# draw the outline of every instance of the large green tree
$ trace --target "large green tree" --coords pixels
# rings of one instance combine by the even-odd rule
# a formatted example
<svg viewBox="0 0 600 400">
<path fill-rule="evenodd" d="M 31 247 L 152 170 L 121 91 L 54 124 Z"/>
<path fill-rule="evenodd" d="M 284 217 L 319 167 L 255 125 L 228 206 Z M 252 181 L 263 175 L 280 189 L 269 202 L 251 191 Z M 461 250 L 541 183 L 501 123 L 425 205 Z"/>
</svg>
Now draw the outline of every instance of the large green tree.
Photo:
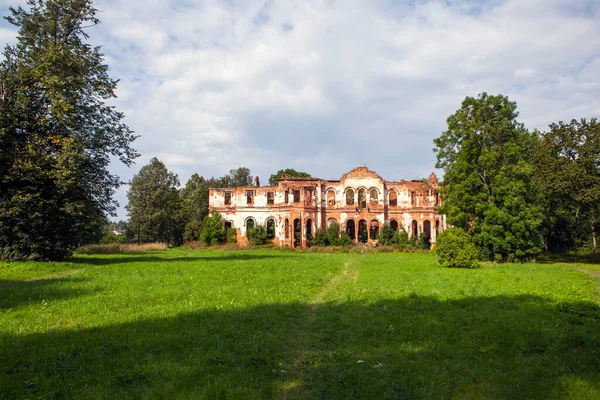
<svg viewBox="0 0 600 400">
<path fill-rule="evenodd" d="M 111 79 L 100 48 L 86 44 L 89 28 L 99 23 L 92 0 L 28 0 L 29 9 L 10 8 L 11 15 L 5 19 L 18 28 L 17 44 L 5 48 L 0 66 L 0 202 L 0 257 L 15 259 L 63 259 L 80 243 L 96 240 L 106 222 L 105 213 L 114 213 L 116 205 L 112 197 L 121 181 L 107 170 L 112 157 L 129 166 L 138 155 L 131 146 L 135 136 L 122 121 L 123 115 L 104 102 L 114 96 L 117 80 Z"/>
<path fill-rule="evenodd" d="M 468 230 L 478 248 L 480 258 L 489 260 L 510 261 L 524 260 L 535 256 L 541 249 L 541 240 L 538 230 L 541 219 L 539 196 L 532 183 L 533 175 L 532 159 L 537 147 L 536 135 L 529 133 L 517 119 L 518 115 L 516 104 L 503 95 L 493 96 L 483 93 L 476 98 L 467 97 L 457 111 L 447 119 L 447 130 L 438 138 L 434 140 L 437 157 L 436 167 L 444 170 L 443 204 L 440 211 L 447 214 L 449 224 Z"/>
<path fill-rule="evenodd" d="M 253 178 L 250 169 L 243 167 L 237 167 L 239 168 L 231 169 L 229 173 L 219 178 L 212 177 L 207 179 L 197 174 L 192 175 L 180 193 L 182 208 L 182 223 L 184 227 L 184 241 L 199 240 L 199 233 L 203 228 L 204 220 L 209 214 L 209 189 L 212 187 L 222 188 L 242 186 L 251 186 Z"/>
<path fill-rule="evenodd" d="M 269 185 L 273 185 L 271 186 L 277 185 L 278 180 L 284 175 L 289 175 L 295 177 L 311 177 L 311 174 L 305 172 L 297 171 L 296 170 L 291 168 L 286 168 L 288 169 L 282 169 L 278 171 L 274 174 L 270 175 L 269 181 Z"/>
<path fill-rule="evenodd" d="M 164 242 L 174 244 L 179 244 L 182 233 L 181 224 L 179 217 L 181 213 L 181 205 L 178 190 L 179 180 L 177 175 L 169 171 L 161 161 L 156 158 L 152 158 L 149 164 L 145 166 L 132 178 L 128 195 L 128 204 L 126 208 L 129 214 L 131 227 L 140 242 Z"/>
<path fill-rule="evenodd" d="M 569 123 L 552 124 L 549 131 L 542 134 L 535 162 L 536 168 L 536 182 L 542 194 L 542 203 L 545 217 L 542 224 L 542 231 L 547 249 L 554 250 L 584 245 L 589 242 L 594 249 L 597 245 L 598 215 L 600 208 L 600 124 L 595 119 L 581 121 L 573 120 Z"/>
</svg>

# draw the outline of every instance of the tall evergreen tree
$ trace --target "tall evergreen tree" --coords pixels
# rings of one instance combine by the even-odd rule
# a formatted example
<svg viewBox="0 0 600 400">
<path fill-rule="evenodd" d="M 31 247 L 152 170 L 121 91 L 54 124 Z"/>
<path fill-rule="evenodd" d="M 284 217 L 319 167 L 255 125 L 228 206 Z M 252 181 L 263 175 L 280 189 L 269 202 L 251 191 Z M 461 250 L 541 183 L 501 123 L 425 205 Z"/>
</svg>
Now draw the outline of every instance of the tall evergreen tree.
<svg viewBox="0 0 600 400">
<path fill-rule="evenodd" d="M 532 158 L 537 144 L 536 136 L 528 132 L 517 119 L 518 115 L 516 104 L 503 95 L 493 96 L 482 93 L 477 98 L 467 97 L 459 110 L 447 119 L 448 129 L 438 138 L 434 140 L 437 157 L 436 167 L 444 169 L 443 205 L 439 211 L 445 213 L 450 224 L 470 232 L 482 259 L 509 261 L 525 260 L 538 254 L 541 249 L 541 240 L 537 229 L 541 221 L 541 211 L 538 205 L 539 197 L 532 184 L 533 172 Z"/>
<path fill-rule="evenodd" d="M 130 224 L 134 233 L 140 242 L 164 242 L 172 244 L 180 244 L 182 232 L 181 224 L 178 218 L 181 213 L 181 205 L 178 192 L 179 180 L 177 175 L 169 171 L 161 161 L 156 158 L 152 158 L 149 164 L 143 167 L 132 179 L 128 196 L 129 203 L 126 207 L 130 217 Z"/>
<path fill-rule="evenodd" d="M 108 68 L 99 47 L 93 47 L 86 43 L 88 28 L 99 23 L 92 0 L 28 0 L 29 9 L 10 8 L 11 15 L 5 19 L 18 28 L 17 45 L 5 47 L 3 61 L 0 65 L 0 192 L 0 257 L 15 259 L 60 259 L 68 256 L 77 245 L 97 237 L 106 221 L 104 213 L 114 213 L 116 203 L 112 197 L 121 182 L 119 178 L 107 171 L 111 158 L 115 157 L 129 166 L 138 155 L 131 146 L 135 138 L 132 132 L 122 121 L 123 115 L 104 102 L 113 97 L 117 82 L 109 77 Z"/>
</svg>

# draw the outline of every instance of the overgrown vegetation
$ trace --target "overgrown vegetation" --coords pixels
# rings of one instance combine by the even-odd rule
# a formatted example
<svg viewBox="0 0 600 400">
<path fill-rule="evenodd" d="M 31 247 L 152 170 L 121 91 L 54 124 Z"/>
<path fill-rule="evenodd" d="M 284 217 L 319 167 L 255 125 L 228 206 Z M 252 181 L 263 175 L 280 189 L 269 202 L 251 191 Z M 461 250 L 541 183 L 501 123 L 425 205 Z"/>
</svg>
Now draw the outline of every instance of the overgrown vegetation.
<svg viewBox="0 0 600 400">
<path fill-rule="evenodd" d="M 68 263 L 5 263 L 0 269 L 0 388 L 5 398 L 366 398 L 599 398 L 600 394 L 600 309 L 597 297 L 599 279 L 576 270 L 597 268 L 589 265 L 539 264 L 485 265 L 480 269 L 464 270 L 438 267 L 434 254 L 331 254 L 253 250 L 220 251 L 180 249 L 159 252 L 107 255 L 78 255 Z"/>
<path fill-rule="evenodd" d="M 440 265 L 444 267 L 455 268 L 474 268 L 478 266 L 477 259 L 477 251 L 469 234 L 460 228 L 453 228 L 443 232 L 438 236 L 435 251 L 438 257 Z"/>
</svg>

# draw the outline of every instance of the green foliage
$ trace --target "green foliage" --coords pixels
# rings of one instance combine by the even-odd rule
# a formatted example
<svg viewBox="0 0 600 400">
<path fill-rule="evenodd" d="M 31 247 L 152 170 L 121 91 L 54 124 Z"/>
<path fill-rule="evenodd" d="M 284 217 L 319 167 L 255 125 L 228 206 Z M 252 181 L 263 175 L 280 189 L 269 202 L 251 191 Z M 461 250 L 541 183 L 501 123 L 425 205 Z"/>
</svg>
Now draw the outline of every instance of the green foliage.
<svg viewBox="0 0 600 400">
<path fill-rule="evenodd" d="M 267 243 L 267 232 L 265 227 L 261 225 L 257 225 L 247 229 L 246 234 L 248 240 L 251 245 L 262 245 Z"/>
<path fill-rule="evenodd" d="M 408 248 L 412 245 L 410 240 L 409 239 L 408 234 L 405 230 L 401 229 L 400 229 L 395 232 L 394 236 L 394 240 L 397 246 L 402 249 L 404 248 Z"/>
<path fill-rule="evenodd" d="M 161 161 L 156 158 L 152 158 L 149 164 L 141 168 L 140 172 L 133 177 L 130 185 L 130 189 L 127 195 L 129 203 L 126 207 L 129 214 L 132 229 L 142 242 L 164 242 L 174 244 L 179 244 L 180 225 L 177 217 L 180 213 L 181 207 L 178 191 L 179 180 L 176 174 L 169 171 Z"/>
<path fill-rule="evenodd" d="M 203 229 L 200 238 L 203 243 L 210 246 L 216 244 L 223 243 L 226 237 L 225 234 L 224 222 L 219 212 L 218 213 L 215 209 L 210 216 L 205 217 L 203 225 Z"/>
<path fill-rule="evenodd" d="M 135 137 L 130 129 L 121 122 L 124 116 L 104 101 L 114 98 L 117 80 L 110 79 L 101 49 L 87 44 L 89 28 L 99 23 L 92 0 L 59 0 L 37 1 L 29 0 L 29 9 L 11 8 L 7 20 L 19 29 L 16 45 L 5 48 L 0 66 L 0 180 L 0 258 L 8 255 L 14 259 L 61 259 L 69 255 L 80 244 L 98 242 L 102 237 L 102 229 L 106 222 L 105 213 L 114 213 L 117 205 L 112 196 L 120 185 L 119 177 L 108 172 L 108 167 L 113 157 L 130 166 L 138 154 L 130 147 Z"/>
<path fill-rule="evenodd" d="M 435 252 L 438 257 L 441 266 L 451 268 L 475 268 L 478 266 L 477 261 L 477 250 L 473 244 L 469 234 L 459 228 L 453 228 L 445 231 L 438 235 L 436 239 L 436 243 Z"/>
<path fill-rule="evenodd" d="M 311 241 L 311 244 L 317 246 L 344 246 L 350 244 L 352 240 L 345 232 L 341 232 L 340 226 L 335 222 L 331 222 L 326 230 L 317 230 L 314 236 Z"/>
<path fill-rule="evenodd" d="M 535 159 L 535 180 L 538 190 L 542 193 L 541 202 L 544 209 L 544 219 L 541 227 L 547 249 L 552 250 L 564 250 L 576 247 L 583 247 L 588 241 L 593 249 L 599 226 L 597 217 L 600 211 L 600 144 L 600 124 L 595 119 L 579 121 L 573 120 L 567 124 L 561 122 L 550 125 L 550 130 L 541 134 L 540 143 Z"/>
<path fill-rule="evenodd" d="M 111 232 L 104 236 L 100 242 L 102 244 L 124 244 L 128 242 L 126 237 L 122 233 L 121 235 L 117 235 Z"/>
<path fill-rule="evenodd" d="M 228 229 L 226 233 L 226 239 L 227 243 L 232 244 L 238 243 L 237 242 L 237 234 L 236 229 L 232 228 L 230 229 Z"/>
<path fill-rule="evenodd" d="M 329 242 L 327 236 L 327 232 L 324 230 L 317 230 L 314 236 L 312 241 L 312 245 L 317 246 L 328 246 Z"/>
<path fill-rule="evenodd" d="M 201 235 L 202 229 L 202 222 L 198 220 L 194 219 L 187 223 L 185 227 L 184 234 L 184 241 L 186 242 L 199 240 Z"/>
<path fill-rule="evenodd" d="M 515 103 L 502 96 L 490 96 L 484 93 L 475 98 L 467 97 L 458 111 L 447 119 L 448 129 L 435 141 L 437 156 L 436 168 L 444 168 L 443 204 L 438 211 L 446 214 L 450 224 L 469 231 L 483 259 L 502 261 L 523 261 L 533 257 L 541 251 L 541 240 L 538 230 L 542 217 L 538 194 L 533 184 L 533 155 L 536 150 L 537 140 L 535 135 L 529 133 L 517 119 L 518 114 Z"/>
<path fill-rule="evenodd" d="M 297 171 L 296 170 L 291 168 L 286 168 L 288 169 L 282 169 L 278 171 L 274 174 L 270 175 L 269 181 L 269 185 L 273 186 L 277 185 L 279 179 L 284 175 L 289 175 L 295 177 L 306 177 L 308 178 L 312 176 L 309 173 Z"/>
<path fill-rule="evenodd" d="M 388 223 L 385 223 L 382 228 L 379 234 L 377 235 L 377 239 L 381 245 L 391 245 L 396 244 L 395 237 L 395 232 Z"/>
</svg>

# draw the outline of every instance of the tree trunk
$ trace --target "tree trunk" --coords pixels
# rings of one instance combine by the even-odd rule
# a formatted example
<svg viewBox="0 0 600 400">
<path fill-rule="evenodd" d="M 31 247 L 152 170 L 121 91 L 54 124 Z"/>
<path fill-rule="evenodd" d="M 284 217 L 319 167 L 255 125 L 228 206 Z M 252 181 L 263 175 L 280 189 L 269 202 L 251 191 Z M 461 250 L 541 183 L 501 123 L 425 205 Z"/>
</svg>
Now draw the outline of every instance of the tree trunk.
<svg viewBox="0 0 600 400">
<path fill-rule="evenodd" d="M 593 252 L 595 253 L 597 245 L 597 241 L 595 227 L 595 223 L 594 212 L 592 211 L 590 219 L 591 225 L 592 236 Z"/>
</svg>

